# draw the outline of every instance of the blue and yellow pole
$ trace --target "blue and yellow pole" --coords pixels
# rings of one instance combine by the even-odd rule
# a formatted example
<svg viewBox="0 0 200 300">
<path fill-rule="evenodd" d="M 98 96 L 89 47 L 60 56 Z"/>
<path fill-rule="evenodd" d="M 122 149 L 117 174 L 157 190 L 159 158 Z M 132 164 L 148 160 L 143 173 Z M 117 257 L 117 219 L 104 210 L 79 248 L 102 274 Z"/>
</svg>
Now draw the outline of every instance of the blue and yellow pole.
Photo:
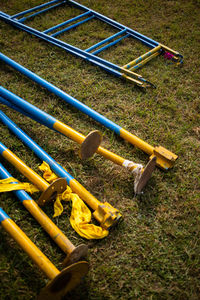
<svg viewBox="0 0 200 300">
<path fill-rule="evenodd" d="M 59 228 L 54 224 L 50 218 L 46 215 L 32 198 L 23 190 L 17 190 L 12 192 L 14 192 L 14 193 L 20 201 L 24 206 L 50 236 L 54 241 L 64 252 L 67 255 L 64 261 L 64 265 L 68 265 L 80 260 L 80 258 L 85 256 L 87 255 L 88 247 L 84 244 L 82 244 L 77 247 L 75 247 Z M 11 174 L 6 170 L 4 166 L 0 163 L 0 178 L 3 179 L 10 178 Z M 17 182 L 11 182 L 17 184 L 19 183 Z"/>
<path fill-rule="evenodd" d="M 27 178 L 42 191 L 42 193 L 40 197 L 38 202 L 42 204 L 43 202 L 43 204 L 48 201 L 54 196 L 58 193 L 59 194 L 63 192 L 66 188 L 66 181 L 62 178 L 57 179 L 57 180 L 50 184 L 48 183 L 40 176 L 34 171 L 30 168 L 18 157 L 11 151 L 2 143 L 0 141 L 0 154 L 25 176 Z"/>
<path fill-rule="evenodd" d="M 19 138 L 23 141 L 25 145 L 29 147 L 41 160 L 49 164 L 51 168 L 59 177 L 64 178 L 68 185 L 71 187 L 72 191 L 79 195 L 82 200 L 86 202 L 86 204 L 94 210 L 93 215 L 98 222 L 100 223 L 103 228 L 107 229 L 115 224 L 122 217 L 119 211 L 106 202 L 103 203 L 98 200 L 90 193 L 74 178 L 60 165 L 49 155 L 34 141 L 23 131 L 12 121 L 2 112 L 0 110 L 0 118 L 3 123 Z"/>
<path fill-rule="evenodd" d="M 66 102 L 89 116 L 124 139 L 140 149 L 149 155 L 151 160 L 156 155 L 156 165 L 165 170 L 172 168 L 178 156 L 165 148 L 161 146 L 154 147 L 149 144 L 138 137 L 105 117 L 97 112 L 66 93 L 52 84 L 37 75 L 9 58 L 1 53 L 0 54 L 0 59 L 35 82 L 44 87 L 48 90 L 64 100 Z M 56 130 L 60 128 L 58 123 L 57 126 Z"/>
<path fill-rule="evenodd" d="M 81 278 L 87 274 L 88 270 L 88 263 L 84 261 L 79 262 L 72 265 L 64 269 L 60 272 L 55 266 L 39 249 L 26 235 L 16 224 L 5 212 L 1 207 L 0 209 L 0 221 L 2 226 L 8 233 L 19 245 L 29 256 L 33 261 L 39 268 L 50 280 L 50 281 L 47 285 L 41 292 L 39 299 L 43 300 L 46 299 L 61 299 L 68 292 L 74 288 L 80 282 Z"/>
<path fill-rule="evenodd" d="M 86 140 L 86 136 L 85 136 L 62 122 L 56 119 L 50 115 L 24 100 L 1 86 L 0 87 L 0 102 L 16 110 L 38 122 L 66 136 L 76 142 L 82 144 Z M 126 159 L 100 146 L 96 151 L 99 154 L 119 165 L 123 167 L 126 163 Z M 137 166 L 132 166 L 131 172 Z M 91 154 L 91 151 L 88 152 Z"/>
</svg>

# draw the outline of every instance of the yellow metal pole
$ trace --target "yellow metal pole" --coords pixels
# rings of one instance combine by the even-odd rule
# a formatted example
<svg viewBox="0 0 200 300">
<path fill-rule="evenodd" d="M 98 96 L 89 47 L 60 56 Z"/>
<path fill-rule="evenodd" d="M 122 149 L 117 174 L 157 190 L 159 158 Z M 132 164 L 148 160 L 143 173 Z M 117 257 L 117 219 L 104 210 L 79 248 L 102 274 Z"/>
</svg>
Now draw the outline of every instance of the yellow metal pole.
<svg viewBox="0 0 200 300">
<path fill-rule="evenodd" d="M 117 164 L 127 169 L 132 172 L 135 177 L 134 189 L 135 193 L 141 192 L 141 189 L 138 189 L 138 184 L 144 188 L 147 182 L 146 180 L 144 185 L 140 185 L 139 182 L 138 177 L 144 176 L 143 171 L 144 173 L 144 168 L 140 165 L 131 161 L 129 161 L 122 157 L 100 146 L 98 147 L 93 147 L 94 152 L 90 150 L 91 146 L 89 146 L 95 144 L 91 138 L 87 143 L 87 137 L 79 133 L 60 121 L 56 120 L 53 126 L 55 130 L 59 132 L 77 142 L 81 145 L 81 149 L 80 153 L 81 158 L 89 158 L 95 151 L 99 154 Z M 151 155 L 154 151 L 154 148 L 142 140 L 123 129 L 121 129 L 120 134 L 123 138 L 135 144 L 144 151 Z M 84 189 L 80 187 L 78 182 L 74 179 L 74 180 L 70 181 L 70 186 L 80 195 L 81 193 L 81 198 L 87 202 L 89 198 L 89 204 L 95 211 L 97 206 L 96 199 Z M 150 179 L 151 175 L 149 173 L 146 178 Z M 153 172 L 154 168 L 150 168 Z M 149 159 L 152 160 L 154 156 Z M 155 159 L 153 163 L 157 161 Z M 84 146 L 84 152 L 83 149 L 83 144 Z M 85 148 L 85 143 L 87 145 Z M 146 166 L 145 169 L 146 171 Z"/>
<path fill-rule="evenodd" d="M 66 181 L 64 178 L 60 178 L 53 182 L 51 185 L 48 183 L 40 176 L 34 171 L 30 168 L 18 157 L 11 151 L 9 149 L 2 146 L 4 144 L 0 143 L 3 149 L 3 151 L 1 151 L 1 155 L 14 166 L 27 178 L 43 192 L 41 196 L 40 197 L 39 202 L 45 201 L 43 202 L 45 202 L 51 199 L 51 197 L 56 195 L 58 193 L 63 193 L 66 188 Z"/>
<path fill-rule="evenodd" d="M 145 152 L 150 155 L 150 159 L 152 159 L 155 155 L 156 157 L 156 165 L 165 170 L 169 170 L 168 169 L 173 167 L 178 156 L 170 151 L 161 146 L 155 147 L 152 146 L 142 140 L 136 136 L 132 134 L 126 130 L 122 128 L 120 130 L 120 136 L 129 142 L 133 144 L 137 147 L 141 149 Z"/>
<path fill-rule="evenodd" d="M 122 67 L 124 69 L 129 69 L 146 58 L 150 56 L 156 52 L 157 52 L 161 49 L 161 45 L 158 45 L 158 46 L 147 52 L 141 56 L 135 59 Z"/>
<path fill-rule="evenodd" d="M 65 259 L 63 263 L 65 264 L 63 265 L 68 265 L 77 261 L 82 257 L 86 256 L 87 254 L 88 248 L 86 245 L 82 244 L 76 247 L 75 247 L 59 228 L 55 225 L 52 221 L 43 211 L 37 204 L 34 200 L 33 200 L 28 199 L 23 201 L 23 204 L 26 208 L 31 214 L 39 223 L 50 236 L 59 247 L 67 254 Z"/>
<path fill-rule="evenodd" d="M 31 241 L 21 229 L 16 225 L 14 221 L 8 218 L 0 222 L 3 227 L 13 238 L 20 246 L 29 256 L 34 262 L 44 273 L 49 279 L 53 279 L 55 277 L 59 274 L 59 271 L 49 260 L 36 246 L 35 244 L 31 242 Z"/>
<path fill-rule="evenodd" d="M 39 299 L 43 300 L 47 299 L 48 300 L 55 299 L 60 300 L 66 293 L 74 288 L 80 281 L 83 276 L 87 274 L 88 270 L 88 263 L 84 261 L 71 265 L 60 272 L 55 266 L 37 247 L 26 235 L 8 216 L 1 208 L 0 213 L 1 224 L 3 227 L 20 246 L 47 277 L 51 280 L 44 289 L 40 293 Z"/>
<path fill-rule="evenodd" d="M 135 70 L 141 67 L 151 60 L 156 57 L 161 53 L 157 52 L 155 53 L 143 60 L 139 63 L 136 64 L 130 68 L 131 72 L 133 70 Z"/>
<path fill-rule="evenodd" d="M 54 124 L 53 126 L 55 130 L 70 138 L 74 141 L 80 144 L 81 144 L 85 141 L 86 137 L 65 124 L 57 120 Z M 123 166 L 123 165 L 126 160 L 126 159 L 104 148 L 100 146 L 99 146 L 96 152 L 101 155 L 115 163 L 121 166 Z M 139 139 L 140 138 L 135 137 L 136 139 L 141 141 L 141 143 L 148 145 L 148 144 Z M 91 143 L 93 142 L 91 141 L 90 141 Z M 120 134 L 121 136 L 121 131 Z"/>
</svg>

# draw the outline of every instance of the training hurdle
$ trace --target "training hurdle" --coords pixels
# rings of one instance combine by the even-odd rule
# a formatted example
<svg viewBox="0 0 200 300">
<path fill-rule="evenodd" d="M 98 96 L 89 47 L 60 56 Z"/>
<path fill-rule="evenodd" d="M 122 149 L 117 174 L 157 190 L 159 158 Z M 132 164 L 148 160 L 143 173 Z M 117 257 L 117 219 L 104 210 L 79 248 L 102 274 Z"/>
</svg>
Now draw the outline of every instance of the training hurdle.
<svg viewBox="0 0 200 300">
<path fill-rule="evenodd" d="M 75 107 L 98 122 L 118 135 L 135 146 L 143 151 L 149 155 L 151 160 L 156 155 L 156 165 L 162 169 L 167 170 L 173 167 L 178 156 L 165 148 L 161 146 L 154 147 L 115 123 L 105 117 L 76 99 L 66 93 L 52 84 L 42 78 L 6 56 L 0 52 L 0 59 L 4 62 L 29 78 L 57 96 L 61 98 L 66 102 L 71 105 Z"/>
<path fill-rule="evenodd" d="M 120 156 L 104 148 L 99 146 L 100 139 L 98 138 L 98 134 L 94 132 L 90 134 L 86 137 L 80 133 L 41 110 L 35 106 L 29 103 L 18 96 L 12 93 L 6 89 L 0 86 L 0 102 L 14 109 L 38 122 L 70 138 L 77 143 L 81 144 L 80 154 L 81 158 L 86 159 L 92 156 L 96 152 L 101 155 L 110 160 L 116 164 L 121 166 L 129 170 L 135 176 L 134 189 L 135 194 L 141 193 L 151 176 L 156 164 L 156 157 L 152 158 L 145 168 L 140 164 L 135 163 Z"/>
<path fill-rule="evenodd" d="M 0 19 L 43 40 L 63 49 L 70 53 L 88 61 L 100 67 L 117 77 L 125 79 L 143 88 L 150 87 L 155 87 L 151 82 L 145 79 L 140 75 L 134 72 L 136 70 L 141 67 L 152 59 L 161 54 L 166 58 L 178 64 L 182 63 L 182 55 L 166 46 L 142 34 L 107 17 L 95 11 L 72 0 L 55 0 L 37 6 L 11 16 L 1 11 L 0 14 Z M 81 25 L 94 19 L 97 19 L 107 24 L 118 32 L 111 36 L 95 44 L 84 50 L 80 48 L 76 47 L 57 38 L 58 35 L 71 30 Z M 96 55 L 127 38 L 133 38 L 151 49 L 149 51 L 123 66 L 119 66 Z M 45 30 L 43 32 L 23 24 L 26 20 L 53 9 L 61 5 L 67 5 L 75 7 L 80 14 L 70 19 Z M 73 24 L 67 27 L 65 26 L 71 23 Z M 63 29 L 56 31 L 63 26 Z"/>
<path fill-rule="evenodd" d="M 60 271 L 54 265 L 38 248 L 26 235 L 15 223 L 5 212 L 1 207 L 0 209 L 0 221 L 2 226 L 9 234 L 20 246 L 29 256 L 33 261 L 39 268 L 50 280 L 46 287 L 41 290 L 38 300 L 61 300 L 68 292 L 76 287 L 80 282 L 82 277 L 86 275 L 88 271 L 88 263 L 85 261 L 78 262 L 67 267 Z"/>
<path fill-rule="evenodd" d="M 88 247 L 84 244 L 79 245 L 76 248 L 64 234 L 41 209 L 33 199 L 23 190 L 17 190 L 13 191 L 15 195 L 23 205 L 38 222 L 54 241 L 63 251 L 67 255 L 63 263 L 66 266 L 76 262 L 80 260 L 81 258 L 86 256 L 88 251 Z M 0 162 L 0 179 L 7 179 L 12 176 Z M 13 181 L 12 184 L 19 184 Z"/>
</svg>

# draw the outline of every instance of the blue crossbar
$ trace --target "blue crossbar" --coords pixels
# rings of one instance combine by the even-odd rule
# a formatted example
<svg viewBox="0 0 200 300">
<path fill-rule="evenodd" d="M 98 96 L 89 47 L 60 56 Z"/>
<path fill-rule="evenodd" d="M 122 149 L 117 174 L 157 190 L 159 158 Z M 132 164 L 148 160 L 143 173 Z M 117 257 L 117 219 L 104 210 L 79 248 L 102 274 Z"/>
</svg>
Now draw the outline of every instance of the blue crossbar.
<svg viewBox="0 0 200 300">
<path fill-rule="evenodd" d="M 125 34 L 127 35 L 123 36 L 120 38 L 112 42 L 97 50 L 91 53 L 95 55 L 112 46 L 116 44 L 122 40 L 127 37 L 129 37 L 129 34 Z"/>
<path fill-rule="evenodd" d="M 89 17 L 70 26 L 53 34 L 50 36 L 55 37 L 61 34 L 62 33 L 63 33 L 80 25 L 94 18 L 95 16 L 93 16 L 93 15 Z"/>
<path fill-rule="evenodd" d="M 44 9 L 37 12 L 26 17 L 24 17 L 20 19 L 18 19 L 18 22 L 24 23 L 23 22 L 28 19 L 36 16 L 40 14 L 50 10 L 59 6 L 60 6 L 66 2 L 67 1 L 63 1 L 63 2 L 56 4 Z"/>
<path fill-rule="evenodd" d="M 67 1 L 65 0 L 55 0 L 51 1 L 47 3 L 40 5 L 37 6 L 30 9 L 24 11 L 14 15 L 13 14 L 11 18 L 17 18 L 24 15 L 37 10 L 41 8 L 45 7 L 58 2 L 63 2 L 63 3 Z"/>
<path fill-rule="evenodd" d="M 57 29 L 61 27 L 77 20 L 90 14 L 90 11 L 88 11 L 71 19 L 61 23 L 48 29 L 42 32 L 44 33 L 48 33 Z"/>
<path fill-rule="evenodd" d="M 89 52 L 108 42 L 121 35 L 126 32 L 126 29 L 123 30 L 107 38 L 96 44 L 85 50 L 87 52 Z"/>
</svg>

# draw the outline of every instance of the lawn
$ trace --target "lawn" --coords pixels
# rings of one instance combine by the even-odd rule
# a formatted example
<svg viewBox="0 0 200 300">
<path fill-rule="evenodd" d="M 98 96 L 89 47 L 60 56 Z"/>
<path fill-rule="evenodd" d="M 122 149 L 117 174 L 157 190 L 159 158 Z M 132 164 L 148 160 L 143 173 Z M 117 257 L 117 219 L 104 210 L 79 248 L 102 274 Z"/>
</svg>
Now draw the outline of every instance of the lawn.
<svg viewBox="0 0 200 300">
<path fill-rule="evenodd" d="M 78 0 L 83 4 L 130 27 L 179 52 L 185 57 L 182 67 L 171 64 L 160 55 L 137 72 L 155 84 L 157 88 L 144 90 L 127 81 L 117 78 L 101 69 L 56 47 L 0 21 L 0 51 L 87 105 L 136 135 L 153 146 L 161 145 L 179 156 L 172 170 L 166 171 L 156 168 L 142 195 L 135 196 L 133 189 L 134 179 L 132 174 L 97 154 L 90 160 L 84 162 L 78 157 L 79 146 L 67 138 L 0 104 L 0 108 L 101 202 L 108 202 L 120 210 L 124 218 L 103 240 L 87 240 L 80 237 L 72 228 L 69 221 L 71 205 L 64 202 L 64 213 L 53 220 L 75 245 L 83 243 L 88 244 L 90 270 L 79 286 L 65 298 L 74 300 L 133 299 L 183 299 L 198 300 L 200 293 L 200 161 L 200 104 L 199 100 L 200 64 L 199 52 L 200 4 L 199 0 L 160 1 Z M 0 62 L 0 77 L 1 85 L 85 135 L 96 129 L 102 132 L 103 138 L 102 146 L 125 158 L 144 165 L 148 162 L 148 156 L 107 129 L 2 62 Z M 6 232 L 1 227 L 0 240 L 0 299 L 35 299 L 48 280 Z M 17 224 L 61 271 L 65 255 L 41 228 L 12 193 L 1 193 L 1 206 Z M 117 31 L 96 20 L 92 20 L 62 35 L 61 39 L 81 48 L 85 49 Z M 121 66 L 145 52 L 148 48 L 135 41 L 127 39 L 105 51 L 99 56 Z M 0 136 L 3 143 L 37 172 L 41 161 L 10 132 L 5 126 L 1 124 Z M 69 9 L 67 5 L 26 21 L 26 24 L 42 31 L 75 16 L 75 9 Z M 0 2 L 0 10 L 11 15 L 39 4 L 45 0 L 11 0 Z M 22 182 L 28 181 L 1 157 L 0 161 L 6 166 L 12 175 Z M 53 217 L 53 208 L 51 204 L 43 208 L 49 217 Z M 34 193 L 32 197 L 37 200 L 39 195 Z"/>
</svg>

